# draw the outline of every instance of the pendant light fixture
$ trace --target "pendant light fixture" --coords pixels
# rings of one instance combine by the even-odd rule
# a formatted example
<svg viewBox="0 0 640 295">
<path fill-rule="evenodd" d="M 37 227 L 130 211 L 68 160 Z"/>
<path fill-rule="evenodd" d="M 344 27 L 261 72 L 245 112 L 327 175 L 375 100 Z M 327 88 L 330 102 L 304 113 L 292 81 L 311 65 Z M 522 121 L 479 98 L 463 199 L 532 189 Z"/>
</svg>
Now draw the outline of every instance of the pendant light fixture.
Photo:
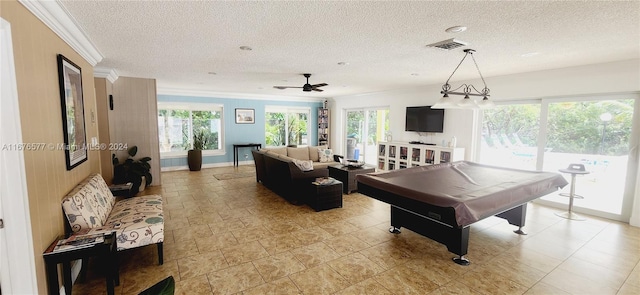
<svg viewBox="0 0 640 295">
<path fill-rule="evenodd" d="M 469 109 L 486 108 L 490 108 L 494 106 L 493 102 L 489 100 L 490 92 L 475 60 L 473 56 L 475 50 L 471 49 L 464 49 L 465 54 L 464 56 L 458 65 L 442 87 L 441 93 L 444 96 L 435 104 L 431 108 L 437 109 L 456 108 Z M 449 81 L 466 58 L 467 56 L 471 56 L 482 81 L 484 86 L 481 90 L 476 89 L 472 84 L 463 84 L 452 90 Z M 455 101 L 448 95 L 460 95 L 465 97 L 460 101 Z M 469 96 L 473 96 L 484 97 L 481 101 L 477 102 Z"/>
</svg>

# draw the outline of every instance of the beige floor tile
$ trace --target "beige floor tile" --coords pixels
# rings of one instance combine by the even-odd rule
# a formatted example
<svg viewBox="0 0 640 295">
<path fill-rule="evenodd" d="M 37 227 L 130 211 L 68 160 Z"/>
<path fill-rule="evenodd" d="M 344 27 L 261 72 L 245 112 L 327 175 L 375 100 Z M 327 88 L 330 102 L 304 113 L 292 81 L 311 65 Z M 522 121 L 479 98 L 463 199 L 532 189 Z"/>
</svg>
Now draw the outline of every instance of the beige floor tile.
<svg viewBox="0 0 640 295">
<path fill-rule="evenodd" d="M 548 284 L 540 282 L 535 285 L 526 292 L 523 294 L 530 295 L 568 295 L 571 293 L 568 293 L 558 288 L 552 286 Z"/>
<path fill-rule="evenodd" d="M 359 252 L 369 259 L 386 269 L 392 268 L 397 265 L 400 265 L 409 262 L 413 256 L 402 249 L 394 248 L 390 242 L 387 242 L 362 250 Z"/>
<path fill-rule="evenodd" d="M 338 258 L 341 256 L 328 246 L 322 242 L 318 243 L 312 244 L 304 247 L 298 248 L 292 251 L 297 259 L 307 268 L 310 268 Z"/>
<path fill-rule="evenodd" d="M 164 260 L 165 262 L 174 260 L 199 254 L 199 252 L 195 240 L 191 239 L 186 240 L 177 240 L 172 244 L 168 244 L 164 245 Z"/>
<path fill-rule="evenodd" d="M 456 294 L 465 295 L 469 295 L 482 294 L 469 287 L 462 282 L 456 281 L 451 281 L 445 285 L 427 294 L 430 295 L 458 295 Z"/>
<path fill-rule="evenodd" d="M 277 235 L 267 238 L 259 240 L 260 243 L 270 255 L 274 255 L 280 253 L 290 251 L 305 245 L 301 242 L 290 233 L 287 234 Z"/>
<path fill-rule="evenodd" d="M 182 279 L 178 282 L 176 282 L 175 290 L 174 294 L 179 295 L 208 295 L 213 294 L 208 280 L 205 274 L 200 276 L 195 277 L 188 279 Z"/>
<path fill-rule="evenodd" d="M 339 254 L 339 255 L 343 256 L 371 247 L 367 243 L 361 240 L 356 237 L 351 235 L 346 234 L 339 236 L 324 241 L 324 243 Z"/>
<path fill-rule="evenodd" d="M 462 282 L 473 290 L 487 295 L 498 294 L 521 294 L 527 291 L 529 288 L 523 285 L 517 283 L 503 276 L 494 274 L 493 272 L 483 271 L 483 269 L 479 269 L 477 270 L 466 273 L 461 277 Z"/>
<path fill-rule="evenodd" d="M 304 245 L 308 245 L 320 242 L 324 240 L 331 239 L 333 236 L 318 226 L 307 228 L 291 233 L 297 239 Z"/>
<path fill-rule="evenodd" d="M 238 229 L 231 231 L 239 243 L 245 243 L 259 240 L 267 238 L 273 236 L 273 235 L 269 230 L 264 227 L 260 225 L 255 227 Z"/>
<path fill-rule="evenodd" d="M 305 266 L 296 259 L 293 253 L 289 252 L 285 252 L 277 255 L 255 260 L 252 262 L 265 281 L 270 282 L 300 271 L 304 270 Z"/>
<path fill-rule="evenodd" d="M 323 224 L 321 224 L 318 226 L 330 234 L 334 236 L 338 236 L 353 232 L 358 230 L 359 228 L 347 222 L 343 221 L 336 221 L 338 222 L 334 222 Z"/>
<path fill-rule="evenodd" d="M 258 241 L 253 241 L 247 243 L 229 246 L 224 248 L 220 249 L 229 265 L 236 265 L 248 262 L 269 256 L 265 249 L 262 247 Z"/>
<path fill-rule="evenodd" d="M 337 272 L 350 283 L 353 284 L 358 283 L 372 277 L 377 274 L 384 271 L 384 269 L 372 261 L 368 259 L 359 253 L 354 253 L 331 261 L 327 263 L 329 266 Z"/>
<path fill-rule="evenodd" d="M 192 240 L 196 238 L 199 238 L 213 235 L 213 233 L 209 227 L 209 226 L 205 224 L 199 225 L 190 225 L 189 227 L 180 229 L 174 231 L 174 238 L 176 241 L 187 240 Z"/>
<path fill-rule="evenodd" d="M 387 227 L 385 225 L 385 229 L 381 229 L 374 227 L 365 228 L 352 233 L 355 236 L 372 246 L 380 244 L 394 239 L 396 235 L 389 232 Z"/>
<path fill-rule="evenodd" d="M 421 273 L 417 272 L 411 268 L 401 265 L 385 271 L 374 276 L 375 280 L 387 289 L 395 293 L 404 294 L 426 294 L 439 288 L 439 286 Z"/>
<path fill-rule="evenodd" d="M 531 287 L 541 280 L 547 273 L 522 263 L 513 263 L 513 261 L 508 259 L 494 259 L 481 267 L 482 271 L 485 272 L 501 276 L 526 287 Z"/>
<path fill-rule="evenodd" d="M 222 233 L 217 233 L 211 236 L 200 237 L 196 237 L 195 240 L 198 249 L 200 253 L 204 253 L 214 251 L 222 248 L 226 248 L 230 246 L 237 245 L 239 244 L 237 240 L 231 232 L 220 232 Z"/>
<path fill-rule="evenodd" d="M 291 275 L 289 277 L 304 294 L 332 294 L 349 286 L 349 283 L 335 271 L 327 265 L 323 264 Z"/>
<path fill-rule="evenodd" d="M 255 287 L 264 283 L 264 281 L 252 263 L 246 263 L 234 266 L 207 274 L 208 281 L 214 294 L 234 294 Z"/>
<path fill-rule="evenodd" d="M 243 295 L 290 295 L 303 294 L 297 287 L 288 277 L 286 277 L 264 284 L 260 285 L 256 287 L 242 292 Z"/>
<path fill-rule="evenodd" d="M 221 269 L 227 268 L 228 264 L 220 251 L 216 250 L 215 252 L 209 252 L 179 259 L 177 261 L 181 279 L 187 279 L 197 277 Z"/>
<path fill-rule="evenodd" d="M 575 274 L 566 270 L 556 269 L 545 276 L 541 281 L 546 284 L 572 294 L 598 294 L 600 295 L 615 294 L 620 286 L 616 287 L 613 287 L 609 284 L 603 284 L 598 280 L 594 281 L 583 276 Z"/>
<path fill-rule="evenodd" d="M 390 295 L 395 294 L 388 290 L 383 286 L 371 278 L 355 284 L 336 293 L 336 295 L 358 295 L 367 294 L 386 295 Z"/>
</svg>

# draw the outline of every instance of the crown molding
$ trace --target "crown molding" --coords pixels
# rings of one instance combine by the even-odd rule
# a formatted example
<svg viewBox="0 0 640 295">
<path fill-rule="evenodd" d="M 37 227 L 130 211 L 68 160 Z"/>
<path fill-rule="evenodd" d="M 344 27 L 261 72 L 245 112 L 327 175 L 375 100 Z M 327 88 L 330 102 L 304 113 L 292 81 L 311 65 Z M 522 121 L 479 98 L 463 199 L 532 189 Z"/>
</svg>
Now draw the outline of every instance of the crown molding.
<svg viewBox="0 0 640 295">
<path fill-rule="evenodd" d="M 238 93 L 217 92 L 202 90 L 192 90 L 175 88 L 157 87 L 157 95 L 164 95 L 187 96 L 197 97 L 220 98 L 240 99 L 257 100 L 280 101 L 318 102 L 323 102 L 326 98 L 310 97 L 288 96 L 282 96 L 262 94 Z"/>
<path fill-rule="evenodd" d="M 114 83 L 119 77 L 119 76 L 115 69 L 106 68 L 100 67 L 95 67 L 94 70 L 94 77 L 101 78 L 106 78 L 109 82 Z"/>
<path fill-rule="evenodd" d="M 17 0 L 53 31 L 64 41 L 84 58 L 88 62 L 93 66 L 100 62 L 104 57 L 93 44 L 82 29 L 77 24 L 73 18 L 63 6 L 56 0 L 41 1 L 31 0 Z"/>
</svg>

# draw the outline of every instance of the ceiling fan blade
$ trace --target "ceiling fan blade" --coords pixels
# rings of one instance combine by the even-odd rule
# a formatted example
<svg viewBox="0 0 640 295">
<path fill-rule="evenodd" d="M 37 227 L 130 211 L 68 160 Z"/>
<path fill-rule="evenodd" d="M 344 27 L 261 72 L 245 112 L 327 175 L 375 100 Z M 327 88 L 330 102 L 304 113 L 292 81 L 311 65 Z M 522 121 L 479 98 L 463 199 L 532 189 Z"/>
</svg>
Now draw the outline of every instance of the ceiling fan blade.
<svg viewBox="0 0 640 295">
<path fill-rule="evenodd" d="M 324 91 L 321 89 L 315 88 L 311 89 L 314 91 L 320 92 Z"/>
<path fill-rule="evenodd" d="M 328 84 L 324 83 L 319 83 L 321 84 L 310 85 L 315 88 L 316 87 L 321 87 L 328 86 Z"/>
<path fill-rule="evenodd" d="M 287 86 L 273 86 L 273 88 L 279 89 L 283 90 L 281 89 L 294 88 L 303 88 L 303 87 Z"/>
</svg>

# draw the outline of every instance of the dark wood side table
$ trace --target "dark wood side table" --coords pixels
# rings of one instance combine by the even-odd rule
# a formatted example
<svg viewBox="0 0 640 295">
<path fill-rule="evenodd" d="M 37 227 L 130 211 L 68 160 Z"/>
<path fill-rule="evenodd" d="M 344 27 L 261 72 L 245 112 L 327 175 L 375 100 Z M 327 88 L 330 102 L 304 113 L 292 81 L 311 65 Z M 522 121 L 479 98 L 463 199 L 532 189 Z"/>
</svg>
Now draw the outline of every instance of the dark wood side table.
<svg viewBox="0 0 640 295">
<path fill-rule="evenodd" d="M 48 294 L 55 295 L 59 294 L 58 271 L 57 265 L 62 263 L 63 279 L 66 294 L 71 295 L 72 286 L 71 271 L 71 261 L 79 259 L 87 259 L 90 257 L 102 257 L 106 265 L 106 280 L 107 294 L 114 295 L 114 284 L 119 286 L 119 277 L 117 259 L 117 250 L 115 233 L 111 233 L 104 236 L 104 242 L 93 246 L 60 252 L 51 252 L 61 238 L 54 241 L 43 254 L 46 267 L 48 286 Z"/>
<path fill-rule="evenodd" d="M 345 166 L 340 164 L 338 165 L 333 165 L 328 167 L 329 172 L 329 176 L 334 178 L 343 182 L 343 193 L 348 194 L 357 189 L 356 175 L 375 172 L 375 167 L 371 165 L 366 165 L 359 167 Z"/>
<path fill-rule="evenodd" d="M 127 198 L 132 197 L 132 191 L 133 183 L 129 182 L 129 183 L 122 184 L 118 184 L 110 185 L 109 188 L 113 195 L 116 196 L 121 196 Z"/>
<path fill-rule="evenodd" d="M 311 183 L 311 190 L 307 204 L 316 211 L 320 211 L 325 210 L 336 208 L 341 208 L 343 204 L 342 193 L 342 189 L 343 183 L 338 180 L 334 179 L 332 183 L 323 185 L 319 185 Z"/>
<path fill-rule="evenodd" d="M 239 164 L 238 153 L 238 149 L 240 148 L 247 147 L 251 148 L 254 147 L 258 150 L 260 150 L 262 146 L 261 145 L 260 143 L 249 143 L 247 144 L 233 144 L 234 154 L 233 153 L 234 161 L 234 166 L 238 166 Z"/>
</svg>

